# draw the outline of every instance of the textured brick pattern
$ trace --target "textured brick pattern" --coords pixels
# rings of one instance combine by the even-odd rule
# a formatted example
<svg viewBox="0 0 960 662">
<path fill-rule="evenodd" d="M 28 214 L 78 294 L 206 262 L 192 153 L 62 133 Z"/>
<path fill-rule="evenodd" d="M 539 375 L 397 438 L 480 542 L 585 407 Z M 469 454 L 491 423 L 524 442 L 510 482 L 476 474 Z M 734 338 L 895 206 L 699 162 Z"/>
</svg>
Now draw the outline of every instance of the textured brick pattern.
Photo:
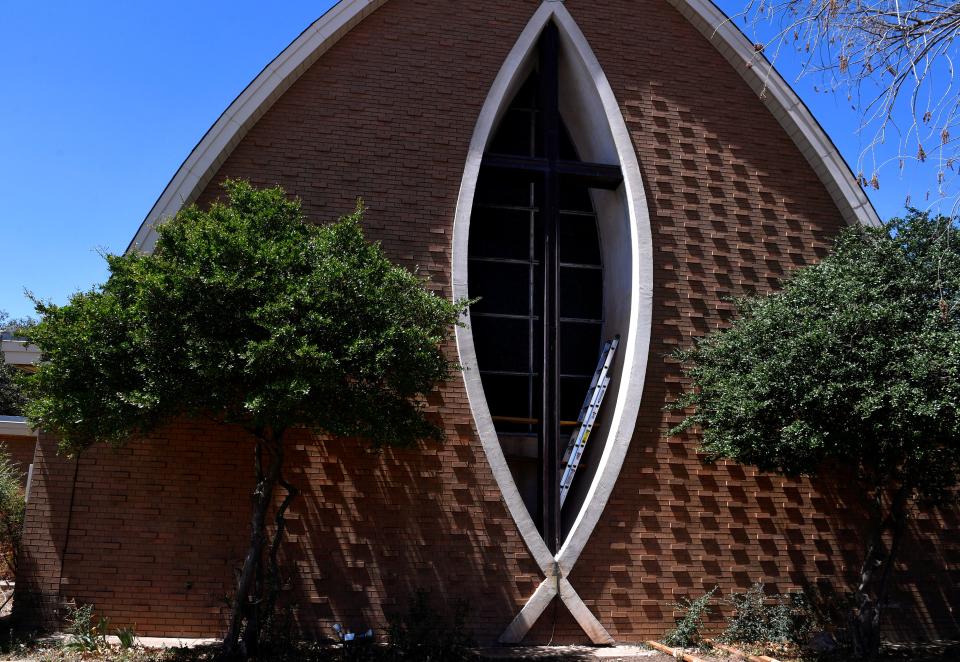
<svg viewBox="0 0 960 662">
<path fill-rule="evenodd" d="M 707 42 L 666 3 L 571 0 L 566 4 L 586 34 L 619 100 L 638 153 L 651 213 L 655 256 L 654 326 L 646 389 L 632 446 L 610 503 L 570 580 L 614 637 L 627 641 L 660 635 L 672 620 L 675 599 L 718 584 L 727 592 L 761 580 L 784 592 L 805 582 L 841 582 L 855 564 L 863 525 L 859 495 L 801 481 L 791 482 L 732 466 L 704 467 L 695 454 L 695 438 L 667 439 L 662 434 L 678 418 L 662 409 L 683 388 L 678 366 L 664 358 L 671 350 L 722 324 L 731 307 L 722 297 L 771 290 L 782 276 L 824 254 L 842 222 L 823 187 L 773 117 Z M 449 295 L 452 220 L 466 151 L 476 118 L 491 82 L 537 2 L 518 0 L 479 3 L 391 0 L 331 49 L 269 110 L 226 161 L 217 177 L 245 177 L 260 185 L 280 184 L 302 198 L 307 215 L 322 222 L 350 210 L 359 196 L 370 206 L 365 226 L 393 258 L 430 276 L 437 291 Z M 384 614 L 403 604 L 414 588 L 428 588 L 438 600 L 467 599 L 473 609 L 472 628 L 480 641 L 492 641 L 524 603 L 540 578 L 503 504 L 475 434 L 462 383 L 456 379 L 431 396 L 430 405 L 441 414 L 448 442 L 421 451 L 366 453 L 347 441 L 316 441 L 302 434 L 288 460 L 305 495 L 294 504 L 285 560 L 290 573 L 288 590 L 304 631 L 328 635 L 331 623 L 382 627 Z M 67 542 L 73 463 L 52 457 L 53 440 L 41 439 L 20 589 L 47 608 L 68 599 L 94 603 L 117 623 L 135 623 L 142 634 L 216 634 L 223 625 L 223 607 L 246 537 L 251 446 L 239 431 L 181 422 L 117 452 L 98 448 L 81 457 Z M 960 555 L 955 511 L 919 516 L 900 575 L 905 588 L 890 624 L 915 624 L 914 633 L 956 634 Z M 527 640 L 584 640 L 564 607 L 547 610 Z M 219 195 L 214 184 L 200 199 L 205 203 Z"/>
<path fill-rule="evenodd" d="M 18 571 L 15 590 L 15 616 L 25 630 L 46 629 L 57 623 L 59 611 L 62 562 L 66 541 L 65 535 L 70 518 L 72 489 L 77 474 L 75 461 L 56 455 L 57 440 L 41 432 L 37 441 L 34 459 L 34 472 L 30 499 L 27 505 L 22 542 L 18 560 Z"/>
</svg>

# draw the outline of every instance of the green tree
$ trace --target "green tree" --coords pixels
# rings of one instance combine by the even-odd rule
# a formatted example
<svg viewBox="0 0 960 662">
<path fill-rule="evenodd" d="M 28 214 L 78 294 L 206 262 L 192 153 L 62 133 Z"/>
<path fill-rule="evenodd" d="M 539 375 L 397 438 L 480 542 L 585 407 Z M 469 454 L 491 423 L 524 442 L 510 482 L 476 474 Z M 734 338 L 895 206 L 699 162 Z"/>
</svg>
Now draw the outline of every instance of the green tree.
<svg viewBox="0 0 960 662">
<path fill-rule="evenodd" d="M 328 226 L 305 223 L 299 202 L 289 200 L 281 188 L 259 190 L 235 180 L 225 185 L 229 201 L 203 210 L 191 205 L 161 227 L 154 253 L 107 256 L 110 277 L 100 288 L 74 295 L 65 307 L 38 303 L 39 323 L 27 333 L 44 358 L 37 372 L 24 380 L 29 402 L 25 412 L 33 425 L 59 435 L 62 450 L 74 454 L 96 442 L 119 444 L 180 416 L 204 417 L 244 427 L 251 435 L 256 486 L 252 495 L 251 538 L 237 586 L 230 624 L 224 642 L 224 655 L 254 655 L 262 626 L 272 614 L 278 586 L 277 550 L 284 532 L 284 514 L 298 490 L 284 476 L 284 440 L 290 428 L 305 427 L 330 435 L 362 438 L 375 445 L 409 446 L 441 433 L 425 416 L 421 399 L 456 367 L 441 349 L 467 306 L 429 293 L 420 277 L 390 263 L 378 245 L 366 242 L 361 229 L 361 210 Z M 278 485 L 285 491 L 276 510 L 272 540 L 267 538 L 266 522 Z"/>
<path fill-rule="evenodd" d="M 21 416 L 24 403 L 23 397 L 15 378 L 15 368 L 3 363 L 3 359 L 2 352 L 0 352 L 0 416 Z"/>
<path fill-rule="evenodd" d="M 857 654 L 873 657 L 878 649 L 880 620 L 907 520 L 913 507 L 954 501 L 960 465 L 960 317 L 960 235 L 950 220 L 913 211 L 905 219 L 894 219 L 885 228 L 852 227 L 841 233 L 833 253 L 819 264 L 796 271 L 777 294 L 739 301 L 739 314 L 730 327 L 701 338 L 691 350 L 679 353 L 692 386 L 673 406 L 690 412 L 672 434 L 696 427 L 702 431 L 702 450 L 709 462 L 725 458 L 784 475 L 833 475 L 832 467 L 848 467 L 869 499 L 873 529 L 865 544 L 862 568 L 855 586 L 855 611 L 850 620 Z"/>
<path fill-rule="evenodd" d="M 26 505 L 24 491 L 22 485 L 23 475 L 18 466 L 12 459 L 5 445 L 0 445 L 0 557 L 11 575 L 16 576 L 18 554 Z"/>
<path fill-rule="evenodd" d="M 0 415 L 13 416 L 22 415 L 22 409 L 25 404 L 21 390 L 15 380 L 15 368 L 5 363 L 2 349 L 0 349 Z M 4 336 L 28 323 L 28 320 L 11 320 L 7 312 L 0 309 L 0 336 Z"/>
</svg>

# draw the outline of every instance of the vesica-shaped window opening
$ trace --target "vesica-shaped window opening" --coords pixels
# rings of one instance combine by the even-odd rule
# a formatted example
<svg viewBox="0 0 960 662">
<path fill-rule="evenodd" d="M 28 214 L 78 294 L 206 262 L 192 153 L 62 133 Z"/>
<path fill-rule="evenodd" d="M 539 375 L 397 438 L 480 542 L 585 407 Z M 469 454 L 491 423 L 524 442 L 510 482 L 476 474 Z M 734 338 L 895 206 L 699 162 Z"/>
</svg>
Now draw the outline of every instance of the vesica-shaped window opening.
<svg viewBox="0 0 960 662">
<path fill-rule="evenodd" d="M 468 282 L 470 296 L 481 299 L 471 308 L 471 323 L 478 368 L 490 413 L 505 457 L 524 502 L 552 552 L 559 548 L 562 504 L 576 476 L 577 444 L 589 438 L 592 401 L 596 415 L 604 386 L 602 368 L 616 342 L 604 323 L 604 276 L 600 236 L 591 192 L 617 189 L 623 179 L 618 165 L 582 161 L 562 116 L 559 44 L 556 26 L 548 22 L 539 40 L 533 67 L 500 120 L 486 150 L 477 183 L 470 225 Z"/>
</svg>

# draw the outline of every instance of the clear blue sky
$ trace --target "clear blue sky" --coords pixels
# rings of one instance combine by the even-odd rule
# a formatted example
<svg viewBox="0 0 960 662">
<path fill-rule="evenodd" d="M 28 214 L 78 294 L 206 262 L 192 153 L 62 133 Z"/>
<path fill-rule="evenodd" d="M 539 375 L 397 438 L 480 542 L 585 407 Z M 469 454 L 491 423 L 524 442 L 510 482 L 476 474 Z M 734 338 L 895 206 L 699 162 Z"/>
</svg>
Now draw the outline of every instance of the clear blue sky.
<svg viewBox="0 0 960 662">
<path fill-rule="evenodd" d="M 330 0 L 267 3 L 248 0 L 169 0 L 162 2 L 90 0 L 86 2 L 0 2 L 0 52 L 4 89 L 0 111 L 0 239 L 3 243 L 0 306 L 14 316 L 30 315 L 32 306 L 22 293 L 25 287 L 42 298 L 63 304 L 76 289 L 87 289 L 106 278 L 106 269 L 98 251 L 122 252 L 170 177 L 216 118 L 265 65 L 334 2 Z M 813 93 L 814 80 L 794 81 L 795 64 L 788 55 L 778 63 L 850 163 L 856 161 L 860 141 L 854 136 L 856 116 L 841 99 Z M 882 217 L 898 214 L 911 187 L 915 198 L 921 196 L 930 173 L 918 171 L 901 178 L 889 174 L 873 199 Z M 729 10 L 739 3 L 727 0 L 722 5 Z"/>
</svg>

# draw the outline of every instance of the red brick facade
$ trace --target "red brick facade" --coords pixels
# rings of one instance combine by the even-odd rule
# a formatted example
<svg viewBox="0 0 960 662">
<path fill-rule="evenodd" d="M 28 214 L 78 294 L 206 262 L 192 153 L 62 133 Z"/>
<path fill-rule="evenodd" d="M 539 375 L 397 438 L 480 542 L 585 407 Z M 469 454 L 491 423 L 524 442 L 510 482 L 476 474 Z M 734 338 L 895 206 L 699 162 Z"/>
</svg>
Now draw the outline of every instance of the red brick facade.
<svg viewBox="0 0 960 662">
<path fill-rule="evenodd" d="M 36 444 L 36 438 L 32 436 L 16 436 L 0 435 L 0 444 L 5 450 L 22 475 L 22 482 L 25 486 L 27 477 L 29 466 L 33 461 Z"/>
<path fill-rule="evenodd" d="M 725 593 L 761 580 L 779 592 L 822 580 L 841 587 L 858 561 L 863 522 L 858 494 L 833 482 L 788 481 L 734 466 L 705 467 L 695 453 L 696 439 L 663 437 L 678 416 L 663 411 L 683 386 L 678 366 L 663 357 L 723 322 L 731 310 L 724 297 L 771 290 L 786 273 L 823 255 L 843 221 L 823 186 L 781 126 L 715 49 L 666 2 L 567 0 L 566 6 L 584 31 L 617 96 L 639 159 L 650 209 L 654 252 L 654 319 L 645 390 L 632 445 L 610 501 L 570 579 L 584 601 L 616 639 L 635 640 L 661 635 L 673 619 L 672 603 L 718 584 Z M 280 98 L 238 145 L 215 178 L 244 177 L 259 185 L 279 184 L 302 199 L 306 215 L 322 222 L 352 209 L 358 196 L 369 206 L 365 227 L 393 258 L 430 276 L 437 290 L 449 296 L 452 222 L 467 149 L 480 107 L 498 70 L 538 1 L 520 0 L 478 3 L 390 0 L 337 43 Z M 327 636 L 333 623 L 376 628 L 419 587 L 444 600 L 466 599 L 473 609 L 470 627 L 481 642 L 493 641 L 542 580 L 503 502 L 475 433 L 462 382 L 456 377 L 429 402 L 442 415 L 447 442 L 415 451 L 369 453 L 346 441 L 319 441 L 302 434 L 287 461 L 304 494 L 294 505 L 284 554 L 299 623 L 309 633 Z M 135 624 L 140 634 L 215 635 L 222 631 L 225 603 L 246 541 L 252 446 L 238 430 L 182 421 L 117 451 L 97 448 L 75 461 L 54 457 L 55 440 L 40 436 L 16 608 L 27 618 L 50 617 L 62 601 L 92 602 L 116 624 Z M 926 514 L 915 519 L 898 579 L 904 588 L 888 625 L 889 634 L 956 636 L 960 588 L 960 544 L 956 512 Z M 585 636 L 562 607 L 546 611 L 526 641 L 553 639 L 583 641 Z M 219 194 L 213 183 L 200 199 L 204 205 Z"/>
</svg>

